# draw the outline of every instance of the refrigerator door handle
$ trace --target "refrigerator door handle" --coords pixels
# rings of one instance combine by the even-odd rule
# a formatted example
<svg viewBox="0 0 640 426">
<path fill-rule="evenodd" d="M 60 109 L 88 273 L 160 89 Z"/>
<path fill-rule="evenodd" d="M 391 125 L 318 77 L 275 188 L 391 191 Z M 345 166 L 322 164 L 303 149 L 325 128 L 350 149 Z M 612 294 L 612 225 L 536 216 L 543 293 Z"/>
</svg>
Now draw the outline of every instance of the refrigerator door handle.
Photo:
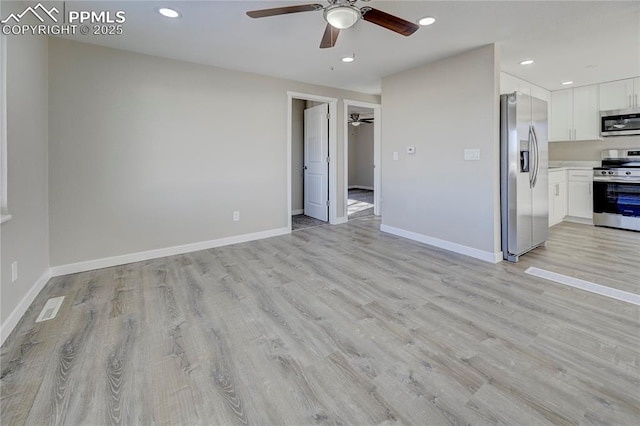
<svg viewBox="0 0 640 426">
<path fill-rule="evenodd" d="M 533 171 L 533 175 L 531 183 L 531 187 L 533 188 L 536 186 L 539 169 L 539 147 L 537 137 L 535 130 L 535 128 L 532 124 L 530 127 L 531 139 L 533 143 L 534 152 L 535 152 L 534 158 Z"/>
<path fill-rule="evenodd" d="M 538 175 L 540 172 L 540 145 L 538 142 L 538 135 L 536 132 L 536 127 L 531 125 L 531 129 L 533 133 L 533 141 L 535 142 L 536 150 L 536 165 L 535 174 L 533 177 L 533 186 L 535 189 L 535 187 L 538 183 Z"/>
<path fill-rule="evenodd" d="M 532 128 L 531 124 L 529 127 L 528 138 L 530 154 L 531 159 L 530 157 L 531 166 L 529 170 L 530 174 L 529 175 L 530 188 L 533 188 L 533 184 L 535 167 L 535 151 L 533 137 Z"/>
<path fill-rule="evenodd" d="M 530 188 L 534 187 L 533 186 L 533 171 L 535 167 L 534 158 L 533 140 L 532 135 L 531 125 L 529 126 L 528 139 L 529 159 L 530 167 L 525 170 L 529 172 L 529 178 Z"/>
</svg>

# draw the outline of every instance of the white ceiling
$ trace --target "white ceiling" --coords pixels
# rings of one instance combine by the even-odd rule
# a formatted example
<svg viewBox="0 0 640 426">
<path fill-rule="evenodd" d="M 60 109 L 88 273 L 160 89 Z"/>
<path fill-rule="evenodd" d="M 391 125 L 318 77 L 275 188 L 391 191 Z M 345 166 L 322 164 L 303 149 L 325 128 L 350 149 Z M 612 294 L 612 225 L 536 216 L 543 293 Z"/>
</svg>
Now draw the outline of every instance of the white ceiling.
<svg viewBox="0 0 640 426">
<path fill-rule="evenodd" d="M 126 10 L 125 34 L 106 36 L 77 35 L 70 38 L 95 44 L 176 59 L 379 95 L 383 77 L 487 44 L 496 42 L 501 48 L 501 69 L 550 90 L 561 88 L 560 81 L 571 80 L 578 86 L 640 75 L 640 2 L 594 1 L 383 1 L 357 2 L 358 6 L 368 5 L 412 21 L 426 15 L 435 16 L 438 20 L 433 26 L 420 28 L 413 36 L 405 37 L 362 20 L 352 28 L 341 32 L 335 48 L 322 50 L 318 47 L 326 24 L 320 12 L 308 12 L 256 19 L 244 15 L 249 10 L 310 3 L 315 1 L 179 1 L 147 0 L 143 1 L 66 1 L 66 10 Z M 182 18 L 172 20 L 159 15 L 156 11 L 159 6 L 170 6 L 182 12 Z M 341 63 L 340 57 L 355 53 L 356 61 L 349 64 Z M 520 60 L 533 57 L 535 64 L 527 67 L 519 65 Z"/>
</svg>

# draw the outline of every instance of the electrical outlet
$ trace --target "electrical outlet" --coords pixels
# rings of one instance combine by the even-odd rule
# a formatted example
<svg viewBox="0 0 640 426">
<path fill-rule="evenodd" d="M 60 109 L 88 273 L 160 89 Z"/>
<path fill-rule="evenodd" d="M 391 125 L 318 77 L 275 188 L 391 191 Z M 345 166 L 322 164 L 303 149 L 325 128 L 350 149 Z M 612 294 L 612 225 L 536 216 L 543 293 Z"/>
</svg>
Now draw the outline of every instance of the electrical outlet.
<svg viewBox="0 0 640 426">
<path fill-rule="evenodd" d="M 18 278 L 18 265 L 17 261 L 15 261 L 11 263 L 11 277 L 12 283 L 16 281 Z"/>
<path fill-rule="evenodd" d="M 233 221 L 240 221 L 240 212 L 238 211 L 234 211 L 233 214 Z"/>
</svg>

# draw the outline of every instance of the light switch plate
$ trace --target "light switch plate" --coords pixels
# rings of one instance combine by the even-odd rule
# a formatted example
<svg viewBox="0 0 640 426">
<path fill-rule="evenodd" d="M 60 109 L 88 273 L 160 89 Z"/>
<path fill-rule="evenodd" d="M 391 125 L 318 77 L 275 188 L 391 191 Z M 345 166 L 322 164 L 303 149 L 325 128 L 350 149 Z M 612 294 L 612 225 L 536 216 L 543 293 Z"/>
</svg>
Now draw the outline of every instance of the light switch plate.
<svg viewBox="0 0 640 426">
<path fill-rule="evenodd" d="M 480 149 L 474 148 L 468 148 L 464 149 L 464 160 L 467 161 L 476 161 L 480 160 Z"/>
<path fill-rule="evenodd" d="M 393 160 L 396 161 L 398 160 L 398 152 L 393 152 Z"/>
</svg>

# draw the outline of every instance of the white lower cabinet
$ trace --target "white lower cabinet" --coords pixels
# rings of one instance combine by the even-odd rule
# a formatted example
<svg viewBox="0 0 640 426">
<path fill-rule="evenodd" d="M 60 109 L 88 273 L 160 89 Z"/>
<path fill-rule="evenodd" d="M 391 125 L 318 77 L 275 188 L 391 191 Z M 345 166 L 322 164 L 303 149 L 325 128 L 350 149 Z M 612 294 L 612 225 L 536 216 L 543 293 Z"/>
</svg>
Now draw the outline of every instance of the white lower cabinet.
<svg viewBox="0 0 640 426">
<path fill-rule="evenodd" d="M 593 217 L 593 176 L 591 170 L 577 170 L 568 169 L 568 179 L 567 220 L 585 223 L 592 223 Z"/>
<path fill-rule="evenodd" d="M 563 221 L 567 213 L 567 179 L 565 170 L 549 171 L 549 226 L 552 226 Z"/>
</svg>

